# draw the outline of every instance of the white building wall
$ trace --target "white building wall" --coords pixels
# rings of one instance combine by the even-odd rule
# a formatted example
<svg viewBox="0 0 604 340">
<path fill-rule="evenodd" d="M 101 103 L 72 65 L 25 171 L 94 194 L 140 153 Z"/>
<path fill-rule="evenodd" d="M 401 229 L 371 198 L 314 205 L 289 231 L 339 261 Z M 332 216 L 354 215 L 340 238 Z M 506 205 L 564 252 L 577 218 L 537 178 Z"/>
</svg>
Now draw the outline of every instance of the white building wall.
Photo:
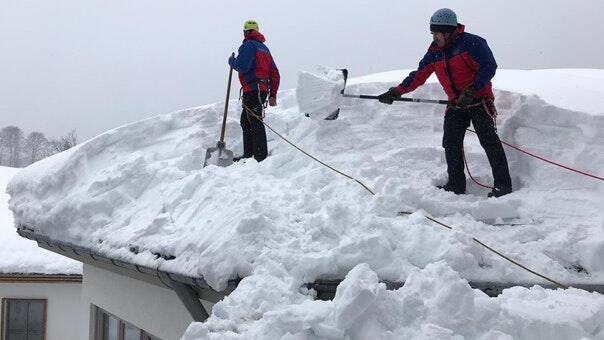
<svg viewBox="0 0 604 340">
<path fill-rule="evenodd" d="M 0 298 L 35 299 L 47 299 L 47 323 L 46 328 L 47 340 L 80 340 L 81 328 L 81 297 L 82 285 L 78 283 L 26 283 L 18 282 L 14 283 L 0 282 Z"/>
<path fill-rule="evenodd" d="M 89 315 L 83 322 L 81 339 L 94 339 L 94 324 L 92 306 L 97 306 L 125 321 L 163 340 L 177 340 L 183 335 L 186 329 L 193 320 L 188 312 L 174 291 L 107 271 L 91 265 L 84 264 L 84 274 L 82 294 L 82 315 Z"/>
</svg>

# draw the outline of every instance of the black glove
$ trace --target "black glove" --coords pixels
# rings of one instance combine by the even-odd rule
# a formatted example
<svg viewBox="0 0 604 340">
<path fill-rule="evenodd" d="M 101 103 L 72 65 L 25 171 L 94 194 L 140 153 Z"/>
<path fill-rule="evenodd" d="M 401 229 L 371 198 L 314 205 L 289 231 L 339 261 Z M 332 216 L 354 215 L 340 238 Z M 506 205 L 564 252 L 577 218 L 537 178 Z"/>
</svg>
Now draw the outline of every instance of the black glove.
<svg viewBox="0 0 604 340">
<path fill-rule="evenodd" d="M 472 103 L 475 98 L 476 94 L 476 90 L 473 85 L 472 87 L 471 85 L 465 88 L 460 95 L 457 101 L 457 106 L 462 108 L 466 107 Z"/>
<path fill-rule="evenodd" d="M 394 99 L 399 98 L 400 94 L 397 92 L 396 87 L 391 87 L 388 91 L 381 94 L 377 96 L 377 99 L 382 103 L 389 104 L 389 105 L 393 103 Z"/>
</svg>

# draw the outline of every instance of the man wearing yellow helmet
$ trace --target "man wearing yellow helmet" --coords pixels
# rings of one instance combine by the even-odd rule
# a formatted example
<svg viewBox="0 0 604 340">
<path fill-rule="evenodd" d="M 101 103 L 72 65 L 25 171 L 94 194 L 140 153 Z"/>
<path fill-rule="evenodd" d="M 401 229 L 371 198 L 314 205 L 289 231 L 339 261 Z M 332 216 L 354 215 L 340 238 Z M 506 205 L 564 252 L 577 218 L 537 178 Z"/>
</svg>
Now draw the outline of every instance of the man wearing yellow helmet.
<svg viewBox="0 0 604 340">
<path fill-rule="evenodd" d="M 258 23 L 254 20 L 248 20 L 243 25 L 244 40 L 238 51 L 238 56 L 229 58 L 229 65 L 238 72 L 243 94 L 242 99 L 243 109 L 240 122 L 243 132 L 243 144 L 244 152 L 242 156 L 234 158 L 235 162 L 243 158 L 249 158 L 253 157 L 259 162 L 265 159 L 268 153 L 265 128 L 262 121 L 264 105 L 268 97 L 268 105 L 277 106 L 276 98 L 280 80 L 279 72 L 270 52 L 264 43 L 265 38 L 259 31 Z M 253 115 L 249 112 L 247 110 L 253 111 Z"/>
<path fill-rule="evenodd" d="M 252 30 L 259 31 L 258 24 L 255 20 L 247 20 L 244 24 L 244 28 L 242 29 L 245 31 L 243 32 Z"/>
</svg>

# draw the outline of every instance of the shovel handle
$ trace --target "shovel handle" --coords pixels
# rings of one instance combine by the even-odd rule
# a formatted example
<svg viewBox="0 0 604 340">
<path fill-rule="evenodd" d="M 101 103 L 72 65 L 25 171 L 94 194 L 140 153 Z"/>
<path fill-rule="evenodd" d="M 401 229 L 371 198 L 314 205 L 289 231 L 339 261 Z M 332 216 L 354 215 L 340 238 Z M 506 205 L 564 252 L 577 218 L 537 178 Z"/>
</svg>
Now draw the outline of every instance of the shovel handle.
<svg viewBox="0 0 604 340">
<path fill-rule="evenodd" d="M 231 66 L 229 69 L 229 71 L 227 89 L 226 93 L 225 106 L 223 116 L 219 145 L 224 145 L 224 139 L 226 123 L 230 93 L 232 77 L 233 69 Z M 235 53 L 232 53 L 231 57 L 235 58 Z"/>
<path fill-rule="evenodd" d="M 377 100 L 379 99 L 377 95 L 353 95 L 344 93 L 348 77 L 348 70 L 345 68 L 338 70 L 342 71 L 343 76 L 343 80 L 344 86 L 340 92 L 343 96 L 348 98 L 371 99 Z M 398 98 L 393 98 L 393 101 L 413 102 L 418 103 L 428 103 L 448 105 L 450 103 L 446 100 L 421 99 L 415 98 L 409 98 L 402 97 Z"/>
<path fill-rule="evenodd" d="M 446 105 L 450 103 L 446 100 L 436 100 L 428 99 L 408 98 L 402 97 L 400 98 L 392 98 L 393 101 L 413 102 L 418 103 L 425 103 L 442 104 Z M 377 95 L 357 95 L 345 94 L 342 96 L 349 98 L 369 99 L 373 99 L 377 100 L 379 99 Z"/>
</svg>

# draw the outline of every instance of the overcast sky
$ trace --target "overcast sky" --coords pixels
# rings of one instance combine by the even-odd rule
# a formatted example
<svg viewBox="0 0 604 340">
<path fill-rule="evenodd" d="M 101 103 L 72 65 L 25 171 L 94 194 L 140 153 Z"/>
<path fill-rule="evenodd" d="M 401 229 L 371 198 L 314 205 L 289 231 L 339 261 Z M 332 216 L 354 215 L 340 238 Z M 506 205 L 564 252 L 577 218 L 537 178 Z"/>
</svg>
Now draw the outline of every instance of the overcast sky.
<svg viewBox="0 0 604 340">
<path fill-rule="evenodd" d="M 29 132 L 36 130 L 51 136 L 59 136 L 75 128 L 82 141 L 114 127 L 158 114 L 224 100 L 228 70 L 226 59 L 241 43 L 243 22 L 250 18 L 256 19 L 281 72 L 282 89 L 296 87 L 297 70 L 310 70 L 317 64 L 335 67 L 347 67 L 354 76 L 391 70 L 415 68 L 431 39 L 428 27 L 429 16 L 438 8 L 449 7 L 456 11 L 460 22 L 466 25 L 466 30 L 486 38 L 494 53 L 500 68 L 532 69 L 537 68 L 604 68 L 604 45 L 602 41 L 604 0 L 563 1 L 559 0 L 525 1 L 490 0 L 462 1 L 413 1 L 307 0 L 303 1 L 83 0 L 0 0 L 0 126 L 17 125 Z M 238 83 L 234 81 L 233 97 L 238 92 Z"/>
</svg>

